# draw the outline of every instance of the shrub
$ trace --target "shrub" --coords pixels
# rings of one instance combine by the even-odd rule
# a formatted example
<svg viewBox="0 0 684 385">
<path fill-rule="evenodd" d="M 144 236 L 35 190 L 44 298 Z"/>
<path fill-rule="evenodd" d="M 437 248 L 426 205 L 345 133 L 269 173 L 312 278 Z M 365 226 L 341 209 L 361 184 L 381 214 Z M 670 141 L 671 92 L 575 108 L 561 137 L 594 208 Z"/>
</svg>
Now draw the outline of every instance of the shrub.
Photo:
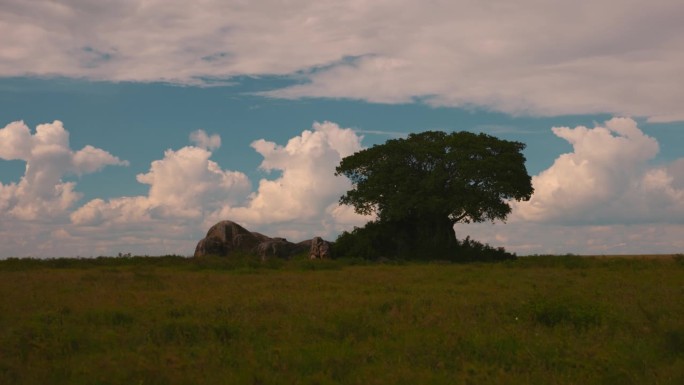
<svg viewBox="0 0 684 385">
<path fill-rule="evenodd" d="M 515 253 L 509 253 L 502 247 L 496 248 L 486 244 L 473 240 L 469 236 L 462 241 L 457 241 L 456 253 L 454 260 L 457 261 L 481 261 L 485 262 L 509 260 L 515 260 L 517 257 Z"/>
<path fill-rule="evenodd" d="M 402 250 L 412 250 L 402 240 L 392 236 L 395 232 L 386 224 L 378 222 L 369 222 L 364 228 L 356 228 L 351 232 L 343 232 L 334 243 L 333 250 L 335 255 L 339 257 L 352 257 L 368 259 L 401 259 L 438 260 L 448 260 L 454 262 L 472 262 L 479 261 L 486 262 L 516 259 L 516 254 L 507 252 L 502 246 L 497 248 L 474 240 L 467 236 L 463 241 L 456 240 L 450 245 L 437 248 L 426 245 L 417 253 L 402 253 Z M 420 244 L 420 240 L 414 240 L 413 244 Z"/>
<path fill-rule="evenodd" d="M 369 222 L 365 227 L 361 228 L 357 227 L 351 232 L 345 231 L 339 235 L 333 246 L 333 254 L 338 257 L 353 257 L 367 259 L 371 259 L 388 258 L 392 256 L 387 253 L 390 252 L 389 244 L 392 242 L 386 234 L 381 224 L 377 222 Z"/>
</svg>

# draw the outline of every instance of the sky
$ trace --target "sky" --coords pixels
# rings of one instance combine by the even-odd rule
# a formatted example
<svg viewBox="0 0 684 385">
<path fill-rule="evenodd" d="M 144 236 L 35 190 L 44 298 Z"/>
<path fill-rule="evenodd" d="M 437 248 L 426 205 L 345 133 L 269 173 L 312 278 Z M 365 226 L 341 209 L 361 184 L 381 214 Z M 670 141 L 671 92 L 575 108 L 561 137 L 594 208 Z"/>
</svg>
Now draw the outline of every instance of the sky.
<svg viewBox="0 0 684 385">
<path fill-rule="evenodd" d="M 678 0 L 477 1 L 333 0 L 248 1 L 228 0 L 176 1 L 0 0 L 0 258 L 116 255 L 120 253 L 193 255 L 195 245 L 213 223 L 230 219 L 254 231 L 298 241 L 318 236 L 330 239 L 369 220 L 336 202 L 352 185 L 333 171 L 343 157 L 388 140 L 428 130 L 481 132 L 528 145 L 524 151 L 535 192 L 528 202 L 511 202 L 513 211 L 506 222 L 456 225 L 457 238 L 470 237 L 521 254 L 631 254 L 684 252 L 684 22 L 684 3 Z"/>
</svg>

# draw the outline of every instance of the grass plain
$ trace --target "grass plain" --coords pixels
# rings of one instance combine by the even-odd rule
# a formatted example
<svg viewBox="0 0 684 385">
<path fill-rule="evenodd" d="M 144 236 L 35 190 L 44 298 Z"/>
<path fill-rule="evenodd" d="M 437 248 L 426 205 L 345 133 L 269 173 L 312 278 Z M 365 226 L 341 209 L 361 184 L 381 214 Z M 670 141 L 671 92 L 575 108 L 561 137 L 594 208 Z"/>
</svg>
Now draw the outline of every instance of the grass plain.
<svg viewBox="0 0 684 385">
<path fill-rule="evenodd" d="M 247 259 L 187 259 L 178 257 L 38 260 L 13 259 L 0 261 L 0 384 L 684 384 L 684 255 L 653 258 L 594 258 L 570 256 L 526 257 L 503 263 L 481 264 L 417 263 L 371 264 L 360 261 L 273 261 L 262 263 Z"/>
</svg>

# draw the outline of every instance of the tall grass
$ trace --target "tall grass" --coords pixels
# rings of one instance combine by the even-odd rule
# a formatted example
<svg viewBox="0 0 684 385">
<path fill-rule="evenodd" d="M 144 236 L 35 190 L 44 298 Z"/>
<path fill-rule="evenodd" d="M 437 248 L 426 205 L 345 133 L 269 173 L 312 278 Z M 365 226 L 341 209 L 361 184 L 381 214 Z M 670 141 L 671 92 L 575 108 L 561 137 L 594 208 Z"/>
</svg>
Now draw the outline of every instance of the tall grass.
<svg viewBox="0 0 684 385">
<path fill-rule="evenodd" d="M 369 264 L 364 261 L 274 261 L 263 263 L 248 259 L 133 258 L 51 261 L 25 260 L 0 261 L 0 384 L 361 384 L 452 384 L 456 383 L 539 384 L 597 383 L 602 384 L 684 384 L 684 266 L 675 259 L 630 260 L 570 257 L 534 257 L 498 264 Z"/>
</svg>

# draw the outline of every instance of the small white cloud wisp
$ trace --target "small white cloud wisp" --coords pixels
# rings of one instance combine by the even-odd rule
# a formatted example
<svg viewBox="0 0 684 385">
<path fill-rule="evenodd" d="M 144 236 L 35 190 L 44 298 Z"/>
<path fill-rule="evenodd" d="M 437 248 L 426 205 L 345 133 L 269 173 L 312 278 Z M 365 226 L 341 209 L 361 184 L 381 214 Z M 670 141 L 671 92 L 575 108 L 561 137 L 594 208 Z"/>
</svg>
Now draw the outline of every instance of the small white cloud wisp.
<svg viewBox="0 0 684 385">
<path fill-rule="evenodd" d="M 210 136 L 203 130 L 200 129 L 195 131 L 190 134 L 190 141 L 198 147 L 211 151 L 218 149 L 221 145 L 221 139 L 219 135 L 215 134 Z"/>
</svg>

